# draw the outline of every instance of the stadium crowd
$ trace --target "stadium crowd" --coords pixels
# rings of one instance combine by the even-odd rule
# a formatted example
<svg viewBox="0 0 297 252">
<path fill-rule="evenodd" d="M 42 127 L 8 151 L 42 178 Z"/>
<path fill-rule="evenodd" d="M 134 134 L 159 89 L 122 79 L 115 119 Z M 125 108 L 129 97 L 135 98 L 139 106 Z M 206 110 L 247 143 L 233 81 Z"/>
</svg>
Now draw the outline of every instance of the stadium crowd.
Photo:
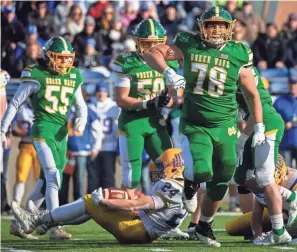
<svg viewBox="0 0 297 252">
<path fill-rule="evenodd" d="M 227 9 L 237 21 L 235 28 L 234 39 L 245 43 L 252 48 L 254 55 L 254 63 L 268 81 L 275 77 L 286 77 L 284 83 L 277 83 L 277 87 L 281 84 L 286 91 L 287 83 L 290 91 L 276 100 L 275 106 L 286 123 L 286 130 L 284 139 L 280 148 L 288 165 L 293 168 L 292 160 L 297 158 L 297 25 L 297 13 L 291 13 L 280 31 L 274 23 L 266 24 L 259 15 L 254 12 L 252 3 L 234 0 L 222 1 L 76 1 L 2 1 L 1 18 L 2 25 L 1 56 L 2 68 L 6 70 L 12 78 L 19 78 L 21 73 L 25 66 L 35 64 L 40 56 L 40 50 L 48 39 L 54 36 L 61 36 L 67 38 L 73 45 L 75 52 L 75 66 L 95 72 L 99 72 L 106 76 L 110 76 L 111 62 L 121 52 L 135 50 L 135 42 L 133 38 L 133 32 L 137 24 L 148 17 L 159 21 L 167 31 L 168 42 L 171 42 L 179 31 L 198 31 L 196 19 L 208 8 L 218 4 Z M 96 97 L 85 98 L 90 101 L 89 123 L 90 137 L 83 147 L 69 132 L 70 139 L 69 143 L 68 162 L 64 173 L 63 194 L 60 198 L 63 204 L 67 202 L 68 183 L 70 176 L 74 176 L 74 199 L 82 197 L 84 193 L 83 173 L 88 168 L 88 193 L 99 187 L 111 187 L 115 185 L 114 178 L 117 149 L 117 118 L 119 110 L 116 104 L 108 95 L 110 88 L 104 81 L 97 84 L 95 89 Z M 180 114 L 179 107 L 175 110 L 167 111 L 168 125 L 174 141 L 177 137 L 176 119 Z M 99 122 L 103 125 L 102 139 L 92 139 L 92 131 Z M 144 152 L 144 166 L 147 166 L 148 161 Z M 2 200 L 1 211 L 5 211 L 5 204 Z M 234 194 L 230 203 L 234 205 L 235 198 Z M 71 116 L 69 116 L 69 129 L 71 129 Z M 175 140 L 175 146 L 179 146 L 179 142 Z M 147 178 L 144 178 L 144 184 L 147 185 Z M 100 181 L 100 177 L 104 177 L 104 181 Z M 7 178 L 4 174 L 4 183 Z"/>
</svg>

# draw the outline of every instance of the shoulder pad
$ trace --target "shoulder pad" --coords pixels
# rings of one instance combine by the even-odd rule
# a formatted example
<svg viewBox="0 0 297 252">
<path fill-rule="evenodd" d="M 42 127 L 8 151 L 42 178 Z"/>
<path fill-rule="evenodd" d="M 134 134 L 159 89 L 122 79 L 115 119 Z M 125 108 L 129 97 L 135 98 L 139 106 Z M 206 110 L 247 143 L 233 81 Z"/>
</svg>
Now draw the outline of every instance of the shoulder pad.
<svg viewBox="0 0 297 252">
<path fill-rule="evenodd" d="M 233 42 L 233 50 L 232 50 L 236 59 L 240 61 L 242 65 L 247 66 L 252 66 L 253 64 L 253 54 L 251 48 L 249 47 L 245 44 L 241 42 L 231 41 Z"/>
<path fill-rule="evenodd" d="M 145 63 L 141 61 L 135 52 L 126 52 L 121 54 L 113 61 L 112 66 L 112 70 L 116 72 L 125 74 L 126 73 L 131 69 L 135 68 L 133 67 L 138 67 L 144 64 L 146 64 Z"/>
</svg>

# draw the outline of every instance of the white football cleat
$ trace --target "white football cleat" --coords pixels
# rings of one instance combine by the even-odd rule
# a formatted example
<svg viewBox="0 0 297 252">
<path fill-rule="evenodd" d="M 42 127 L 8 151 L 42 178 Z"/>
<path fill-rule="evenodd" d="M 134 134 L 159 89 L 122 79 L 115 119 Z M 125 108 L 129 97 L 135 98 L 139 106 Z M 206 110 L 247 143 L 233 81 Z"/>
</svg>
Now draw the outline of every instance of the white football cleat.
<svg viewBox="0 0 297 252">
<path fill-rule="evenodd" d="M 32 234 L 26 234 L 23 229 L 22 229 L 20 224 L 19 224 L 17 220 L 12 220 L 10 228 L 10 234 L 23 239 L 30 239 L 34 240 L 38 239 L 38 237 Z"/>
<path fill-rule="evenodd" d="M 37 208 L 33 202 L 34 201 L 29 200 L 27 206 L 28 212 L 29 212 L 33 214 L 38 214 L 40 212 Z M 49 228 L 46 224 L 42 224 L 42 225 L 37 226 L 35 230 L 38 235 L 42 235 L 46 234 Z"/>
<path fill-rule="evenodd" d="M 54 228 L 49 229 L 49 238 L 52 240 L 67 240 L 72 238 L 72 235 L 71 234 L 66 232 L 63 228 L 64 227 L 58 226 L 56 227 L 52 227 Z"/>
<path fill-rule="evenodd" d="M 289 243 L 292 239 L 292 238 L 289 233 L 285 230 L 284 234 L 280 235 L 280 236 L 273 233 L 275 232 L 271 231 L 262 239 L 262 240 L 255 244 L 256 245 L 262 245 L 266 246 L 271 245 L 282 244 Z"/>
<path fill-rule="evenodd" d="M 165 234 L 160 237 L 160 239 L 173 240 L 185 240 L 189 239 L 189 234 L 184 232 L 178 228 L 173 228 L 175 229 L 172 229 Z"/>
<path fill-rule="evenodd" d="M 33 214 L 30 213 L 21 208 L 15 201 L 12 201 L 11 208 L 13 212 L 15 217 L 19 222 L 22 228 L 26 234 L 32 233 L 36 227 L 37 226 L 36 221 Z"/>
<path fill-rule="evenodd" d="M 195 194 L 191 199 L 187 199 L 184 193 L 184 191 L 182 195 L 182 200 L 186 210 L 190 213 L 194 213 L 196 210 L 198 202 L 197 197 L 197 193 L 195 193 Z"/>
<path fill-rule="evenodd" d="M 210 223 L 200 221 L 198 225 L 195 228 L 195 234 L 198 239 L 205 245 L 211 247 L 221 247 L 221 243 L 217 242 L 215 237 L 213 233 L 212 226 L 212 222 Z"/>
<path fill-rule="evenodd" d="M 288 203 L 289 205 L 289 216 L 288 218 L 287 227 L 291 227 L 294 222 L 297 222 L 297 195 L 296 197 L 292 202 Z"/>
<path fill-rule="evenodd" d="M 253 245 L 261 245 L 258 243 L 261 243 L 265 238 L 265 236 L 260 236 L 258 237 L 252 241 Z"/>
</svg>

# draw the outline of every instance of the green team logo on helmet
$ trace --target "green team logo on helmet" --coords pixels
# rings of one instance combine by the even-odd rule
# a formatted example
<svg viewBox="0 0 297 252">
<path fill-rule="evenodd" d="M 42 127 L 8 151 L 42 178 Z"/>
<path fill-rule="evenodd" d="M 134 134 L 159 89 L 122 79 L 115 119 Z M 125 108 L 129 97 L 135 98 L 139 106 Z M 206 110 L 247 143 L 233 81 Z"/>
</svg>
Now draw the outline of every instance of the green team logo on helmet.
<svg viewBox="0 0 297 252">
<path fill-rule="evenodd" d="M 48 66 L 52 71 L 57 72 L 57 73 L 62 75 L 70 72 L 72 66 L 74 62 L 75 54 L 72 46 L 67 40 L 62 37 L 58 36 L 60 37 L 54 37 L 47 41 L 44 47 L 43 48 L 43 55 L 46 62 Z"/>
<path fill-rule="evenodd" d="M 212 7 L 206 11 L 202 14 L 200 20 L 198 18 L 198 24 L 200 29 L 201 39 L 206 41 L 214 45 L 219 45 L 223 44 L 228 41 L 232 40 L 232 37 L 235 20 L 233 21 L 231 16 L 229 12 L 223 8 L 219 7 Z M 208 25 L 215 22 L 218 23 L 223 23 L 225 24 L 225 28 L 221 28 L 217 26 L 215 27 L 208 28 Z"/>
<path fill-rule="evenodd" d="M 157 21 L 153 19 L 146 19 L 139 23 L 136 27 L 134 34 L 137 45 L 138 50 L 140 55 L 142 55 L 145 51 L 158 44 L 165 44 L 167 39 L 166 32 L 166 31 L 161 24 Z"/>
</svg>

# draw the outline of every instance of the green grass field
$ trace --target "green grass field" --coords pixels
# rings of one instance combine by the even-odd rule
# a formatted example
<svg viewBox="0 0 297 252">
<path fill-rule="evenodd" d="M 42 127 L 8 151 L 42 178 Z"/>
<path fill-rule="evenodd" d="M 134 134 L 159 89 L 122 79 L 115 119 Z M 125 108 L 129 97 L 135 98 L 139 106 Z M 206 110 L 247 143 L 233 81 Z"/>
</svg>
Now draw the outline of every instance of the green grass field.
<svg viewBox="0 0 297 252">
<path fill-rule="evenodd" d="M 104 251 L 109 252 L 126 251 L 144 251 L 142 252 L 151 251 L 161 252 L 180 251 L 184 251 L 188 252 L 193 251 L 199 251 L 203 250 L 208 251 L 212 251 L 216 250 L 229 252 L 234 251 L 247 252 L 260 251 L 295 250 L 297 250 L 297 246 L 291 246 L 287 245 L 283 246 L 263 247 L 257 247 L 250 245 L 250 242 L 244 241 L 242 237 L 230 237 L 223 231 L 216 231 L 215 234 L 217 238 L 222 244 L 222 248 L 206 248 L 198 241 L 176 241 L 160 240 L 148 245 L 119 245 L 113 236 L 100 227 L 93 221 L 88 222 L 78 226 L 69 226 L 65 229 L 73 234 L 73 239 L 68 241 L 49 241 L 47 235 L 39 236 L 39 240 L 23 240 L 10 235 L 9 236 L 10 221 L 2 219 L 1 230 L 1 250 L 6 251 L 20 252 L 37 251 L 80 251 L 84 252 L 95 251 Z M 224 229 L 226 221 L 227 221 L 235 217 L 227 216 L 217 216 L 215 219 L 215 224 L 214 229 Z M 185 230 L 188 224 L 188 220 L 183 224 L 182 229 Z"/>
</svg>

